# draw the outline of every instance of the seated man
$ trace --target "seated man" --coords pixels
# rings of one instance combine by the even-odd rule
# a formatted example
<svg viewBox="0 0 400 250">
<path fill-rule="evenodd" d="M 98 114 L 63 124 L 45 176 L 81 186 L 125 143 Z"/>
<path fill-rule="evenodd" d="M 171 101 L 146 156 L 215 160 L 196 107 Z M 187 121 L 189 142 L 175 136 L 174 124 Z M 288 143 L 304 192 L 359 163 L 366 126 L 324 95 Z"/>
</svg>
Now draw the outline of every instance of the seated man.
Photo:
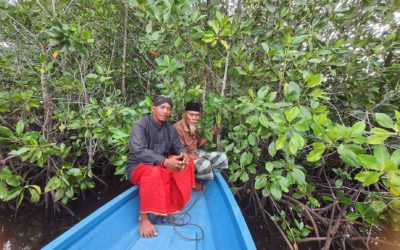
<svg viewBox="0 0 400 250">
<path fill-rule="evenodd" d="M 197 124 L 200 118 L 201 103 L 190 101 L 186 105 L 182 120 L 175 123 L 174 126 L 177 130 L 183 144 L 186 148 L 189 155 L 194 160 L 195 168 L 195 176 L 196 180 L 209 180 L 214 178 L 212 171 L 214 169 L 228 169 L 228 160 L 226 154 L 223 152 L 208 152 L 199 149 L 208 141 L 205 137 L 200 137 L 197 131 Z M 196 181 L 196 191 L 202 191 L 203 187 L 200 183 Z M 213 135 L 216 135 L 216 126 L 209 132 Z"/>
<path fill-rule="evenodd" d="M 130 181 L 135 185 L 139 185 L 140 208 L 139 225 L 140 233 L 140 237 L 152 237 L 157 236 L 157 231 L 149 216 L 150 213 L 164 216 L 181 211 L 191 198 L 191 191 L 194 186 L 194 168 L 193 161 L 189 158 L 185 148 L 182 144 L 175 128 L 167 121 L 170 116 L 173 105 L 171 99 L 165 96 L 157 96 L 154 100 L 152 110 L 152 114 L 143 118 L 136 123 L 131 134 L 127 164 L 127 174 Z"/>
</svg>

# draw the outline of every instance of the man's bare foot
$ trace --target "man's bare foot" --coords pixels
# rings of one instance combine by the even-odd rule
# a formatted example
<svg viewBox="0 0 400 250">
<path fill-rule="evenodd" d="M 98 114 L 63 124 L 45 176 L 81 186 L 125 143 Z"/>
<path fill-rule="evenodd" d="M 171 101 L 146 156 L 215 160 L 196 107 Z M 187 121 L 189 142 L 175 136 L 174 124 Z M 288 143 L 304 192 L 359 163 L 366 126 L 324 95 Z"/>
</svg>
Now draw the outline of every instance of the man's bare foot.
<svg viewBox="0 0 400 250">
<path fill-rule="evenodd" d="M 148 213 L 140 213 L 139 223 L 140 223 L 139 227 L 140 231 L 140 237 L 149 238 L 157 236 L 157 231 L 155 227 L 151 221 Z"/>
<path fill-rule="evenodd" d="M 195 188 L 194 189 L 199 192 L 205 191 L 204 190 L 204 186 L 198 182 L 196 180 L 195 183 Z"/>
</svg>

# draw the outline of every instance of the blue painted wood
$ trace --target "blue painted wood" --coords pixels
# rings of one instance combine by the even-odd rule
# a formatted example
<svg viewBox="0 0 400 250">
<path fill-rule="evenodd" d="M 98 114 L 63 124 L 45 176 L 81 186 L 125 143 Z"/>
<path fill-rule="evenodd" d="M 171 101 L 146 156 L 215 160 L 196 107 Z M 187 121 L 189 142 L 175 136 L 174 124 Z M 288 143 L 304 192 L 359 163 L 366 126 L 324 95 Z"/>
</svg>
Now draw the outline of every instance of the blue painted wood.
<svg viewBox="0 0 400 250">
<path fill-rule="evenodd" d="M 139 237 L 138 217 L 139 213 L 139 196 L 137 187 L 132 187 L 100 208 L 76 225 L 44 247 L 43 250 L 58 249 L 83 249 L 87 250 L 96 249 L 129 249 L 152 250 L 156 249 L 213 250 L 242 250 L 246 249 L 251 250 L 256 249 L 253 240 L 240 210 L 229 188 L 220 173 L 216 173 L 215 178 L 208 187 L 204 195 L 194 191 L 191 200 L 184 211 L 194 205 L 188 212 L 191 216 L 190 223 L 198 225 L 204 230 L 204 238 L 200 240 L 188 240 L 182 238 L 175 230 L 186 237 L 194 239 L 199 239 L 202 234 L 198 227 L 188 225 L 174 228 L 170 225 L 156 225 L 159 236 L 148 239 Z"/>
</svg>

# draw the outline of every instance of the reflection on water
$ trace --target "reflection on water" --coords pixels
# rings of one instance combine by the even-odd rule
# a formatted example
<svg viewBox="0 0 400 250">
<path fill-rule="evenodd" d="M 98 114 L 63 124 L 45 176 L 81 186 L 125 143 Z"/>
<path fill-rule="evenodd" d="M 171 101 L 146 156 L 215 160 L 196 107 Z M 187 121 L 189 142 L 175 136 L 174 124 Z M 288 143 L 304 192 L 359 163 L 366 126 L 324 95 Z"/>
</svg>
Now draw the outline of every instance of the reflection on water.
<svg viewBox="0 0 400 250">
<path fill-rule="evenodd" d="M 108 188 L 101 184 L 97 184 L 100 186 L 95 190 L 87 191 L 85 200 L 80 199 L 72 202 L 68 207 L 75 213 L 76 217 L 71 216 L 68 212 L 64 210 L 56 215 L 50 212 L 49 221 L 45 226 L 44 219 L 44 209 L 39 206 L 28 206 L 20 208 L 14 221 L 14 213 L 3 204 L 0 204 L 0 248 L 7 250 L 10 249 L 39 249 L 58 236 L 70 228 L 82 219 L 123 191 L 130 187 L 128 181 L 120 182 L 118 177 L 112 177 L 107 182 L 112 187 Z"/>
</svg>

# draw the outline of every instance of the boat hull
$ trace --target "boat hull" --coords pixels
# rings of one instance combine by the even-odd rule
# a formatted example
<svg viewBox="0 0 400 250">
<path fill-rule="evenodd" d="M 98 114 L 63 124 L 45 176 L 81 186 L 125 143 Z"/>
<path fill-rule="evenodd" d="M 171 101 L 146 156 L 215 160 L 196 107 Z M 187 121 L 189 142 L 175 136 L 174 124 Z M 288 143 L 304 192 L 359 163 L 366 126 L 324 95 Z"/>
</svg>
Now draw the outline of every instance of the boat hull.
<svg viewBox="0 0 400 250">
<path fill-rule="evenodd" d="M 139 205 L 139 195 L 137 187 L 132 187 L 100 208 L 76 225 L 44 247 L 45 250 L 54 249 L 178 249 L 204 249 L 209 250 L 220 249 L 256 249 L 252 238 L 239 208 L 229 188 L 220 173 L 216 173 L 215 178 L 208 186 L 204 194 L 194 191 L 191 200 L 182 213 L 176 215 L 184 220 L 189 225 L 179 226 L 173 226 L 169 224 L 156 225 L 159 236 L 152 238 L 140 238 L 138 225 Z"/>
</svg>

